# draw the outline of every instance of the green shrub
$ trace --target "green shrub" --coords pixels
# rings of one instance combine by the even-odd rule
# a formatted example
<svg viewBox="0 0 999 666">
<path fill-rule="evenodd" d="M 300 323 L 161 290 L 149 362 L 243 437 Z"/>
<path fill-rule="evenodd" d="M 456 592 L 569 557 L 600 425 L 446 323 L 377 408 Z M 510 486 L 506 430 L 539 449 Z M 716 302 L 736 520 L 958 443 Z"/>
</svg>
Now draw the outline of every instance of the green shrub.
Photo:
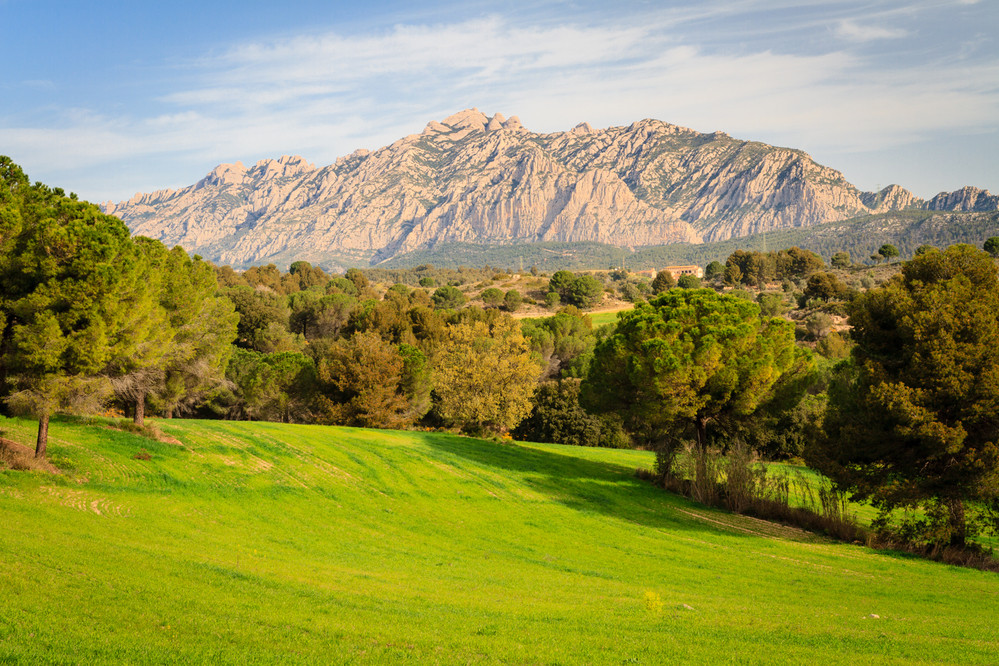
<svg viewBox="0 0 999 666">
<path fill-rule="evenodd" d="M 606 437 L 602 436 L 602 421 L 586 412 L 579 404 L 579 393 L 581 380 L 572 378 L 555 381 L 542 382 L 532 399 L 532 412 L 512 433 L 515 439 L 587 446 L 599 446 L 605 441 L 618 444 L 623 433 L 619 426 L 616 432 L 612 422 L 608 422 Z"/>
<path fill-rule="evenodd" d="M 491 287 L 482 291 L 480 296 L 483 302 L 488 306 L 497 307 L 503 303 L 504 298 L 504 294 L 499 288 Z"/>
<path fill-rule="evenodd" d="M 503 299 L 503 307 L 509 312 L 515 312 L 520 306 L 524 300 L 520 293 L 516 289 L 512 289 L 507 291 Z"/>
<path fill-rule="evenodd" d="M 466 299 L 463 293 L 454 286 L 449 285 L 437 288 L 431 297 L 435 309 L 456 309 L 465 304 Z"/>
</svg>

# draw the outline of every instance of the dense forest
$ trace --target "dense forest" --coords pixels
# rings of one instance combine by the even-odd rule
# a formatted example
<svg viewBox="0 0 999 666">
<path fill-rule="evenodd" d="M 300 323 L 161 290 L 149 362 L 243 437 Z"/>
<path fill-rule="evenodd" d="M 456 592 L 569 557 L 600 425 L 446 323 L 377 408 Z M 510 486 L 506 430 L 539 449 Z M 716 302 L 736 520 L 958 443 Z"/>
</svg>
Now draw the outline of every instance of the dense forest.
<svg viewBox="0 0 999 666">
<path fill-rule="evenodd" d="M 272 264 L 238 272 L 131 234 L 122 222 L 60 190 L 33 183 L 8 158 L 0 158 L 0 393 L 3 410 L 32 415 L 39 420 L 36 455 L 45 456 L 49 418 L 56 413 L 92 413 L 109 407 L 141 429 L 147 416 L 243 419 L 388 428 L 442 428 L 478 435 L 595 446 L 645 447 L 657 452 L 656 481 L 695 497 L 740 509 L 744 493 L 766 495 L 767 481 L 739 460 L 802 459 L 833 482 L 835 492 L 870 501 L 882 511 L 876 526 L 885 538 L 930 547 L 969 548 L 976 533 L 995 533 L 999 524 L 999 313 L 999 286 L 993 257 L 971 246 L 898 248 L 890 243 L 833 250 L 828 265 L 818 253 L 797 247 L 776 251 L 736 249 L 705 266 L 704 278 L 631 272 L 620 267 L 603 271 L 434 267 L 356 269 L 332 275 L 301 260 L 282 271 Z M 596 327 L 588 311 L 608 306 L 622 310 L 612 323 Z"/>
<path fill-rule="evenodd" d="M 828 260 L 837 252 L 846 251 L 860 263 L 872 264 L 869 258 L 884 244 L 895 245 L 902 257 L 909 258 L 922 244 L 943 247 L 960 243 L 980 244 L 983 239 L 999 235 L 999 212 L 946 212 L 919 210 L 906 210 L 867 216 L 809 227 L 777 230 L 716 242 L 697 244 L 680 243 L 631 249 L 593 242 L 579 243 L 550 242 L 512 245 L 484 245 L 456 242 L 439 244 L 430 250 L 416 250 L 383 263 L 382 267 L 401 268 L 430 263 L 450 269 L 463 265 L 491 265 L 521 269 L 532 265 L 548 272 L 561 269 L 623 268 L 635 271 L 653 269 L 664 265 L 707 264 L 713 261 L 723 261 L 733 252 L 740 249 L 767 252 L 769 248 L 785 248 L 795 246 L 809 250 Z"/>
</svg>

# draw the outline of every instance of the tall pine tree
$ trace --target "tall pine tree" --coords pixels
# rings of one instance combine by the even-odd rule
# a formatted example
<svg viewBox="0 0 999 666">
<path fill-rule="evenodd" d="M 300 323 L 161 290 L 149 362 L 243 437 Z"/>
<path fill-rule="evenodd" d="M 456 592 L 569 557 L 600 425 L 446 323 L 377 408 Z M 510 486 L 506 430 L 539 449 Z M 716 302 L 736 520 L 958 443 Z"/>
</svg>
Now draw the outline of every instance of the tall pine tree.
<svg viewBox="0 0 999 666">
<path fill-rule="evenodd" d="M 142 262 L 122 221 L 101 213 L 98 208 L 40 184 L 29 185 L 26 175 L 8 158 L 0 157 L 0 229 L 3 257 L 0 261 L 0 281 L 4 286 L 0 301 L 2 375 L 9 392 L 7 403 L 39 419 L 36 457 L 45 456 L 50 415 L 59 411 L 88 410 L 101 402 L 109 394 L 110 386 L 103 374 L 123 336 L 130 301 L 121 297 L 134 284 Z"/>
</svg>

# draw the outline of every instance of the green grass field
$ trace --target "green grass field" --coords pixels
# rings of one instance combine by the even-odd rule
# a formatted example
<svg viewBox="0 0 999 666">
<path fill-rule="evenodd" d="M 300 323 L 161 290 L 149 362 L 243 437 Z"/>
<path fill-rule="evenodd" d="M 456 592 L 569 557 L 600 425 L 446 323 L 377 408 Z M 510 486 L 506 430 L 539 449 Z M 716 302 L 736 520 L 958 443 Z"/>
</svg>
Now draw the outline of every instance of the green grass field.
<svg viewBox="0 0 999 666">
<path fill-rule="evenodd" d="M 604 311 L 593 313 L 589 313 L 593 327 L 595 328 L 606 324 L 615 323 L 619 313 L 630 309 L 634 306 L 629 305 L 619 310 Z"/>
<path fill-rule="evenodd" d="M 64 475 L 0 471 L 0 663 L 213 662 L 614 664 L 631 663 L 996 663 L 999 652 L 999 576 L 840 544 L 764 522 L 697 507 L 634 478 L 634 468 L 651 465 L 650 453 L 475 440 L 450 435 L 240 422 L 156 421 L 176 443 L 157 442 L 82 421 L 58 420 L 52 426 L 49 453 Z M 33 440 L 34 422 L 0 418 L 5 437 L 27 444 Z M 142 448 L 152 456 L 148 461 L 134 458 Z"/>
</svg>

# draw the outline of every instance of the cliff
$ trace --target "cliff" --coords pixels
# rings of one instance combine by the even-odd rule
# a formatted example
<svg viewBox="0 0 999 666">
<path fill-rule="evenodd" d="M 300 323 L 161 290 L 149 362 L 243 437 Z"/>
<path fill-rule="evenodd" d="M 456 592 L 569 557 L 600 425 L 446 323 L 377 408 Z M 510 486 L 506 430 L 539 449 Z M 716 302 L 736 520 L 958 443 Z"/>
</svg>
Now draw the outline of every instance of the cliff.
<svg viewBox="0 0 999 666">
<path fill-rule="evenodd" d="M 819 165 L 801 151 L 734 139 L 723 133 L 705 134 L 652 119 L 598 131 L 584 122 L 569 131 L 546 134 L 529 132 L 516 117 L 491 116 L 472 109 L 427 124 L 422 133 L 405 137 L 373 152 L 360 150 L 320 169 L 297 156 L 261 161 L 249 169 L 239 163 L 221 165 L 193 186 L 138 195 L 126 202 L 104 204 L 104 211 L 121 217 L 134 233 L 180 245 L 215 262 L 237 266 L 302 259 L 330 267 L 377 263 L 406 252 L 454 242 L 489 244 L 589 241 L 631 247 L 715 241 L 771 230 L 804 227 L 913 206 L 942 210 L 993 210 L 999 198 L 971 187 L 924 203 L 897 185 L 873 194 L 857 191 L 838 171 Z"/>
</svg>

